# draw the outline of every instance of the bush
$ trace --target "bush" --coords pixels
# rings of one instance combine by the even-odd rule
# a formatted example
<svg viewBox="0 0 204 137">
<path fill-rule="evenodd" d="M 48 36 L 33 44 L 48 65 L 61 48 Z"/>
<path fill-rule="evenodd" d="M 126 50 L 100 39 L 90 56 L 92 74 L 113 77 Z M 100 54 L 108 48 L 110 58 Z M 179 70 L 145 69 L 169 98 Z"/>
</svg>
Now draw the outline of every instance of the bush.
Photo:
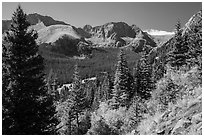
<svg viewBox="0 0 204 137">
<path fill-rule="evenodd" d="M 117 135 L 117 132 L 107 124 L 103 117 L 98 115 L 95 113 L 93 113 L 91 119 L 91 127 L 87 133 L 89 135 Z"/>
</svg>

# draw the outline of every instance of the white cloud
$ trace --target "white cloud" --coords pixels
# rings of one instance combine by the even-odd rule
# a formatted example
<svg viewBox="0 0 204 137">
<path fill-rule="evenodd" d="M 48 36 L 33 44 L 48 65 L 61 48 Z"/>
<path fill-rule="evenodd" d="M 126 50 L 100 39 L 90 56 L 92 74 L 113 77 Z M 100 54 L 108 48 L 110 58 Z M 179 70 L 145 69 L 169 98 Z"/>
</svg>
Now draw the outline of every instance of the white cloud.
<svg viewBox="0 0 204 137">
<path fill-rule="evenodd" d="M 159 30 L 149 29 L 151 30 L 147 30 L 143 31 L 146 32 L 151 35 L 174 35 L 175 33 L 174 32 L 170 32 Z"/>
</svg>

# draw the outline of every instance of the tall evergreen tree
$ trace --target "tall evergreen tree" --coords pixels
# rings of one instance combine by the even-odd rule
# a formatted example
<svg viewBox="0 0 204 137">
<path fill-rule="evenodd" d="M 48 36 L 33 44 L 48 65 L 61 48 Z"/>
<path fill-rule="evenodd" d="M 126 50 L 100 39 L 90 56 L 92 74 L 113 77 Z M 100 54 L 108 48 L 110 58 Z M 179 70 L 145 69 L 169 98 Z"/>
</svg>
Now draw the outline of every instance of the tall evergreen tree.
<svg viewBox="0 0 204 137">
<path fill-rule="evenodd" d="M 189 55 L 188 64 L 190 64 L 192 66 L 196 64 L 197 65 L 201 68 L 202 66 L 202 23 L 196 23 L 195 25 L 194 23 L 194 27 L 193 25 L 190 32 L 189 31 L 188 39 L 189 51 Z"/>
<path fill-rule="evenodd" d="M 152 74 L 152 67 L 149 62 L 147 56 L 148 58 L 148 55 L 146 51 L 143 51 L 142 54 L 141 58 L 138 62 L 136 66 L 135 71 L 136 71 L 134 76 L 136 87 L 136 91 L 138 96 L 139 95 L 142 99 L 146 99 L 145 100 L 150 98 L 151 97 L 151 93 L 155 86 L 153 81 Z"/>
<path fill-rule="evenodd" d="M 182 33 L 180 21 L 178 21 L 176 25 L 176 33 L 174 38 L 174 42 L 173 49 L 172 51 L 168 53 L 168 58 L 167 60 L 171 66 L 176 68 L 177 69 L 182 66 L 186 64 L 186 60 L 188 57 L 188 48 L 187 37 L 182 37 Z"/>
<path fill-rule="evenodd" d="M 59 102 L 57 109 L 58 113 L 57 114 L 59 118 L 60 122 L 61 123 L 57 126 L 59 130 L 58 131 L 59 133 L 64 135 L 66 134 L 70 135 L 75 134 L 80 134 L 79 129 L 80 131 L 80 123 L 79 118 L 82 113 L 87 105 L 86 104 L 86 92 L 83 91 L 82 86 L 81 80 L 79 74 L 78 65 L 75 65 L 74 70 L 72 85 L 70 92 L 65 101 Z"/>
<path fill-rule="evenodd" d="M 8 90 L 9 83 L 8 79 L 9 77 L 8 73 L 8 69 L 5 63 L 6 63 L 6 57 L 7 59 L 6 51 L 7 53 L 6 45 L 4 42 L 2 45 L 2 126 L 3 124 L 2 129 L 2 133 L 5 134 L 9 133 L 10 127 L 13 126 L 14 126 L 15 122 L 11 116 L 12 104 L 12 102 L 10 100 L 10 96 Z"/>
<path fill-rule="evenodd" d="M 112 83 L 110 75 L 107 73 L 106 72 L 103 80 L 103 81 L 101 85 L 101 92 L 100 90 L 101 94 L 102 92 L 101 101 L 106 101 L 110 99 L 111 99 L 112 91 L 113 87 L 113 83 Z"/>
<path fill-rule="evenodd" d="M 129 103 L 134 91 L 133 84 L 134 81 L 132 76 L 127 65 L 127 63 L 125 59 L 124 54 L 122 50 L 120 50 L 118 57 L 118 62 L 115 74 L 114 84 L 113 95 L 113 104 L 116 108 L 120 106 L 125 106 Z"/>
<path fill-rule="evenodd" d="M 152 65 L 152 70 L 153 80 L 155 83 L 160 79 L 163 77 L 166 72 L 166 70 L 164 62 L 163 63 L 160 59 L 159 62 L 154 62 Z"/>
<path fill-rule="evenodd" d="M 44 70 L 43 58 L 38 54 L 38 46 L 35 41 L 37 38 L 37 34 L 34 30 L 28 31 L 28 28 L 30 24 L 27 20 L 26 15 L 22 9 L 19 5 L 13 15 L 12 20 L 11 30 L 6 34 L 4 41 L 6 44 L 6 50 L 3 50 L 3 55 L 5 55 L 3 61 L 3 66 L 7 69 L 4 69 L 6 73 L 5 77 L 2 79 L 7 78 L 7 81 L 3 81 L 7 84 L 3 88 L 3 107 L 6 111 L 8 115 L 7 116 L 3 115 L 3 134 L 54 134 L 55 132 L 54 128 L 57 121 L 54 116 L 55 112 L 55 106 L 54 108 L 52 97 L 47 93 L 47 89 L 45 85 Z"/>
<path fill-rule="evenodd" d="M 79 74 L 78 65 L 75 65 L 74 73 L 73 76 L 73 80 L 71 92 L 71 97 L 73 101 L 74 105 L 72 109 L 73 109 L 73 112 L 76 117 L 77 131 L 78 133 L 79 131 L 79 125 L 80 127 L 79 118 L 80 114 L 81 114 L 86 106 L 87 106 L 86 101 L 86 93 L 83 91 L 82 86 L 81 80 Z"/>
<path fill-rule="evenodd" d="M 56 127 L 56 130 L 57 128 L 59 134 L 62 135 L 71 135 L 73 134 L 73 130 L 74 126 L 73 127 L 73 122 L 75 119 L 75 117 L 73 111 L 74 104 L 72 99 L 68 98 L 66 100 L 62 102 L 63 101 L 59 101 L 57 105 L 57 112 L 56 116 L 57 116 L 60 122 Z"/>
<path fill-rule="evenodd" d="M 136 128 L 139 124 L 140 120 L 141 122 L 142 116 L 144 112 L 145 111 L 143 106 L 141 105 L 141 101 L 140 101 L 138 96 L 136 95 L 135 95 L 132 100 L 131 105 L 128 110 L 128 116 L 127 116 L 129 120 L 128 123 L 129 125 L 127 126 L 131 129 L 132 128 Z"/>
</svg>

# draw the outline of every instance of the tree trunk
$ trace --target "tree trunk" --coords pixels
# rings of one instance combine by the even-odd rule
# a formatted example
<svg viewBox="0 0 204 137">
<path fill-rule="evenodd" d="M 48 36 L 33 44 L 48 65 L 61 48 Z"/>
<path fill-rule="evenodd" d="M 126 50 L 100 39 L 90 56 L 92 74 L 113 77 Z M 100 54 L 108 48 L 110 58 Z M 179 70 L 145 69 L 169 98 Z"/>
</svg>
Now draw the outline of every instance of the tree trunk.
<svg viewBox="0 0 204 137">
<path fill-rule="evenodd" d="M 77 112 L 76 114 L 77 126 L 77 134 L 79 134 L 79 117 Z"/>
</svg>

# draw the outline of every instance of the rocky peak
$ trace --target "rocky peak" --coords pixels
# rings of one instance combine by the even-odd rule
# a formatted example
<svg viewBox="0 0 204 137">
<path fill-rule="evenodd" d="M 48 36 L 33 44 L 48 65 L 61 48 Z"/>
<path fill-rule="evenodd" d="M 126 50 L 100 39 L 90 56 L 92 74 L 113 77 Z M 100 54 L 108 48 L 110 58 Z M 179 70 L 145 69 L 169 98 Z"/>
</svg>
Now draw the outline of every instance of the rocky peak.
<svg viewBox="0 0 204 137">
<path fill-rule="evenodd" d="M 137 35 L 141 32 L 143 31 L 139 28 L 139 27 L 134 24 L 130 26 L 132 27 L 131 28 L 135 31 L 136 35 Z"/>
<path fill-rule="evenodd" d="M 185 25 L 183 29 L 183 34 L 188 33 L 188 32 L 193 30 L 191 29 L 195 26 L 202 26 L 202 11 L 200 10 L 199 12 L 193 15 Z M 201 28 L 202 30 L 202 27 Z"/>
<path fill-rule="evenodd" d="M 135 33 L 129 25 L 123 22 L 110 22 L 105 24 L 101 26 L 99 26 L 93 27 L 91 33 L 94 35 L 98 37 L 109 38 L 111 36 L 113 35 L 111 34 L 117 33 L 115 34 L 119 37 L 129 37 L 133 38 L 135 35 Z"/>
<path fill-rule="evenodd" d="M 83 28 L 84 31 L 89 32 L 92 30 L 92 26 L 90 25 L 85 25 Z"/>
<path fill-rule="evenodd" d="M 68 25 L 68 24 L 62 21 L 58 21 L 53 19 L 52 17 L 48 16 L 44 16 L 37 13 L 32 13 L 34 14 L 29 14 L 27 17 L 28 21 L 32 24 L 30 25 L 34 25 L 38 23 L 39 21 L 44 23 L 45 26 L 47 26 L 59 24 L 64 25 Z"/>
</svg>

